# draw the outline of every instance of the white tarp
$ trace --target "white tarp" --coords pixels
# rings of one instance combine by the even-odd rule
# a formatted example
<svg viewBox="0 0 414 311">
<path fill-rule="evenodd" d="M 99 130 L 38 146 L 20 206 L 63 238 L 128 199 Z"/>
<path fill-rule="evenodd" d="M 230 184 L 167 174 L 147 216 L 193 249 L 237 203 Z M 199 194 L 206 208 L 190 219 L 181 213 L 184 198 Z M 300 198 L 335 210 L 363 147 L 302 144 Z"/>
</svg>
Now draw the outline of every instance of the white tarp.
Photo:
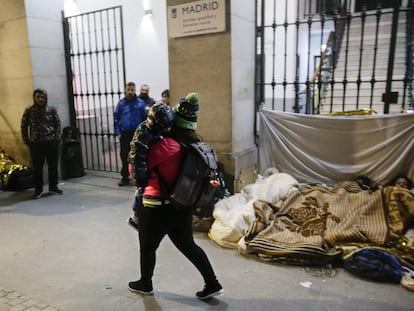
<svg viewBox="0 0 414 311">
<path fill-rule="evenodd" d="M 412 178 L 414 174 L 414 113 L 395 115 L 351 116 L 330 116 L 308 115 L 266 110 L 260 111 L 259 157 L 259 164 L 261 173 L 269 167 L 275 167 L 280 171 L 291 175 L 300 182 L 334 184 L 341 181 L 354 179 L 359 175 L 365 175 L 383 185 L 400 172 Z"/>
</svg>

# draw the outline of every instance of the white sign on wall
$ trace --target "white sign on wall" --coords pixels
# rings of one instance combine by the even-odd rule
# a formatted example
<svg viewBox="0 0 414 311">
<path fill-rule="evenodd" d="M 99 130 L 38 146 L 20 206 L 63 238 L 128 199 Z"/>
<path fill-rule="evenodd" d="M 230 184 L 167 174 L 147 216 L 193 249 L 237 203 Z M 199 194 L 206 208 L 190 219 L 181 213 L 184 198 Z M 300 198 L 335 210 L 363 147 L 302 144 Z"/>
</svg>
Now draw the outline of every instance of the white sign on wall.
<svg viewBox="0 0 414 311">
<path fill-rule="evenodd" d="M 173 38 L 211 33 L 222 32 L 226 30 L 225 15 L 225 0 L 202 0 L 188 3 L 182 5 L 168 6 L 168 27 L 169 37 Z"/>
</svg>

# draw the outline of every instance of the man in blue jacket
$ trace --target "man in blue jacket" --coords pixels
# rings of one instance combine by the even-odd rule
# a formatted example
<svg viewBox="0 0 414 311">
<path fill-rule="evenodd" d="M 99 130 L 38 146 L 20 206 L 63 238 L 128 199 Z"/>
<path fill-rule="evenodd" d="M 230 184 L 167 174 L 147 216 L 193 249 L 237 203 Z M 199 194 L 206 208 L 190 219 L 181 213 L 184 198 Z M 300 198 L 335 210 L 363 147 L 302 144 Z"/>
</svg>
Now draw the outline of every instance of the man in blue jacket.
<svg viewBox="0 0 414 311">
<path fill-rule="evenodd" d="M 119 101 L 114 112 L 114 128 L 116 136 L 120 138 L 120 155 L 122 164 L 121 174 L 122 178 L 118 186 L 124 186 L 130 184 L 128 168 L 128 156 L 130 149 L 130 142 L 138 125 L 147 118 L 147 114 L 144 101 L 136 96 L 136 87 L 134 82 L 128 82 L 125 87 L 125 92 L 126 96 Z"/>
</svg>

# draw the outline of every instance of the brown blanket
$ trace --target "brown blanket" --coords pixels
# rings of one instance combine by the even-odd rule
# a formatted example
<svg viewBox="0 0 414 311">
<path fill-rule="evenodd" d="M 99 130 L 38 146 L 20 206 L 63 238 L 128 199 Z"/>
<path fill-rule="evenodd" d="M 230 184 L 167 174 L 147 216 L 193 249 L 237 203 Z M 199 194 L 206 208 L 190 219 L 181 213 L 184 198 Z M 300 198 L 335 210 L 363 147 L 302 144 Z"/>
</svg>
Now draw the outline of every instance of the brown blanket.
<svg viewBox="0 0 414 311">
<path fill-rule="evenodd" d="M 293 193 L 283 201 L 274 204 L 257 200 L 254 205 L 257 218 L 250 227 L 245 237 L 246 243 L 250 250 L 267 260 L 284 261 L 299 263 L 309 263 L 309 261 L 320 263 L 332 261 L 340 257 L 344 258 L 357 248 L 370 246 L 384 249 L 391 252 L 399 257 L 403 264 L 414 267 L 414 252 L 413 243 L 403 237 L 403 233 L 410 225 L 414 216 L 414 194 L 408 190 L 392 187 L 387 187 L 374 192 L 357 190 L 349 184 L 345 183 L 331 190 L 323 187 L 314 187 Z"/>
</svg>

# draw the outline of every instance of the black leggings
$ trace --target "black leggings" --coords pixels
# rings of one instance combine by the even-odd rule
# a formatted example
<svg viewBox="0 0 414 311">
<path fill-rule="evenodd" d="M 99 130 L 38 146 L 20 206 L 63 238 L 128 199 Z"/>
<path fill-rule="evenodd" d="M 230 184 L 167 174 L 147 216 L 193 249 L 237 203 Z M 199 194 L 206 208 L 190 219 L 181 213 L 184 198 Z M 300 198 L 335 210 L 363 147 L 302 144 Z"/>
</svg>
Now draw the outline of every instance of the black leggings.
<svg viewBox="0 0 414 311">
<path fill-rule="evenodd" d="M 216 276 L 205 252 L 194 242 L 192 230 L 192 216 L 190 210 L 186 211 L 178 210 L 170 205 L 166 205 L 162 207 L 152 208 L 144 207 L 140 213 L 139 220 L 140 261 L 141 265 L 141 280 L 150 284 L 153 274 L 156 258 L 156 251 L 161 241 L 166 234 L 171 240 L 178 249 L 188 258 L 200 272 L 206 284 L 217 282 Z"/>
</svg>

